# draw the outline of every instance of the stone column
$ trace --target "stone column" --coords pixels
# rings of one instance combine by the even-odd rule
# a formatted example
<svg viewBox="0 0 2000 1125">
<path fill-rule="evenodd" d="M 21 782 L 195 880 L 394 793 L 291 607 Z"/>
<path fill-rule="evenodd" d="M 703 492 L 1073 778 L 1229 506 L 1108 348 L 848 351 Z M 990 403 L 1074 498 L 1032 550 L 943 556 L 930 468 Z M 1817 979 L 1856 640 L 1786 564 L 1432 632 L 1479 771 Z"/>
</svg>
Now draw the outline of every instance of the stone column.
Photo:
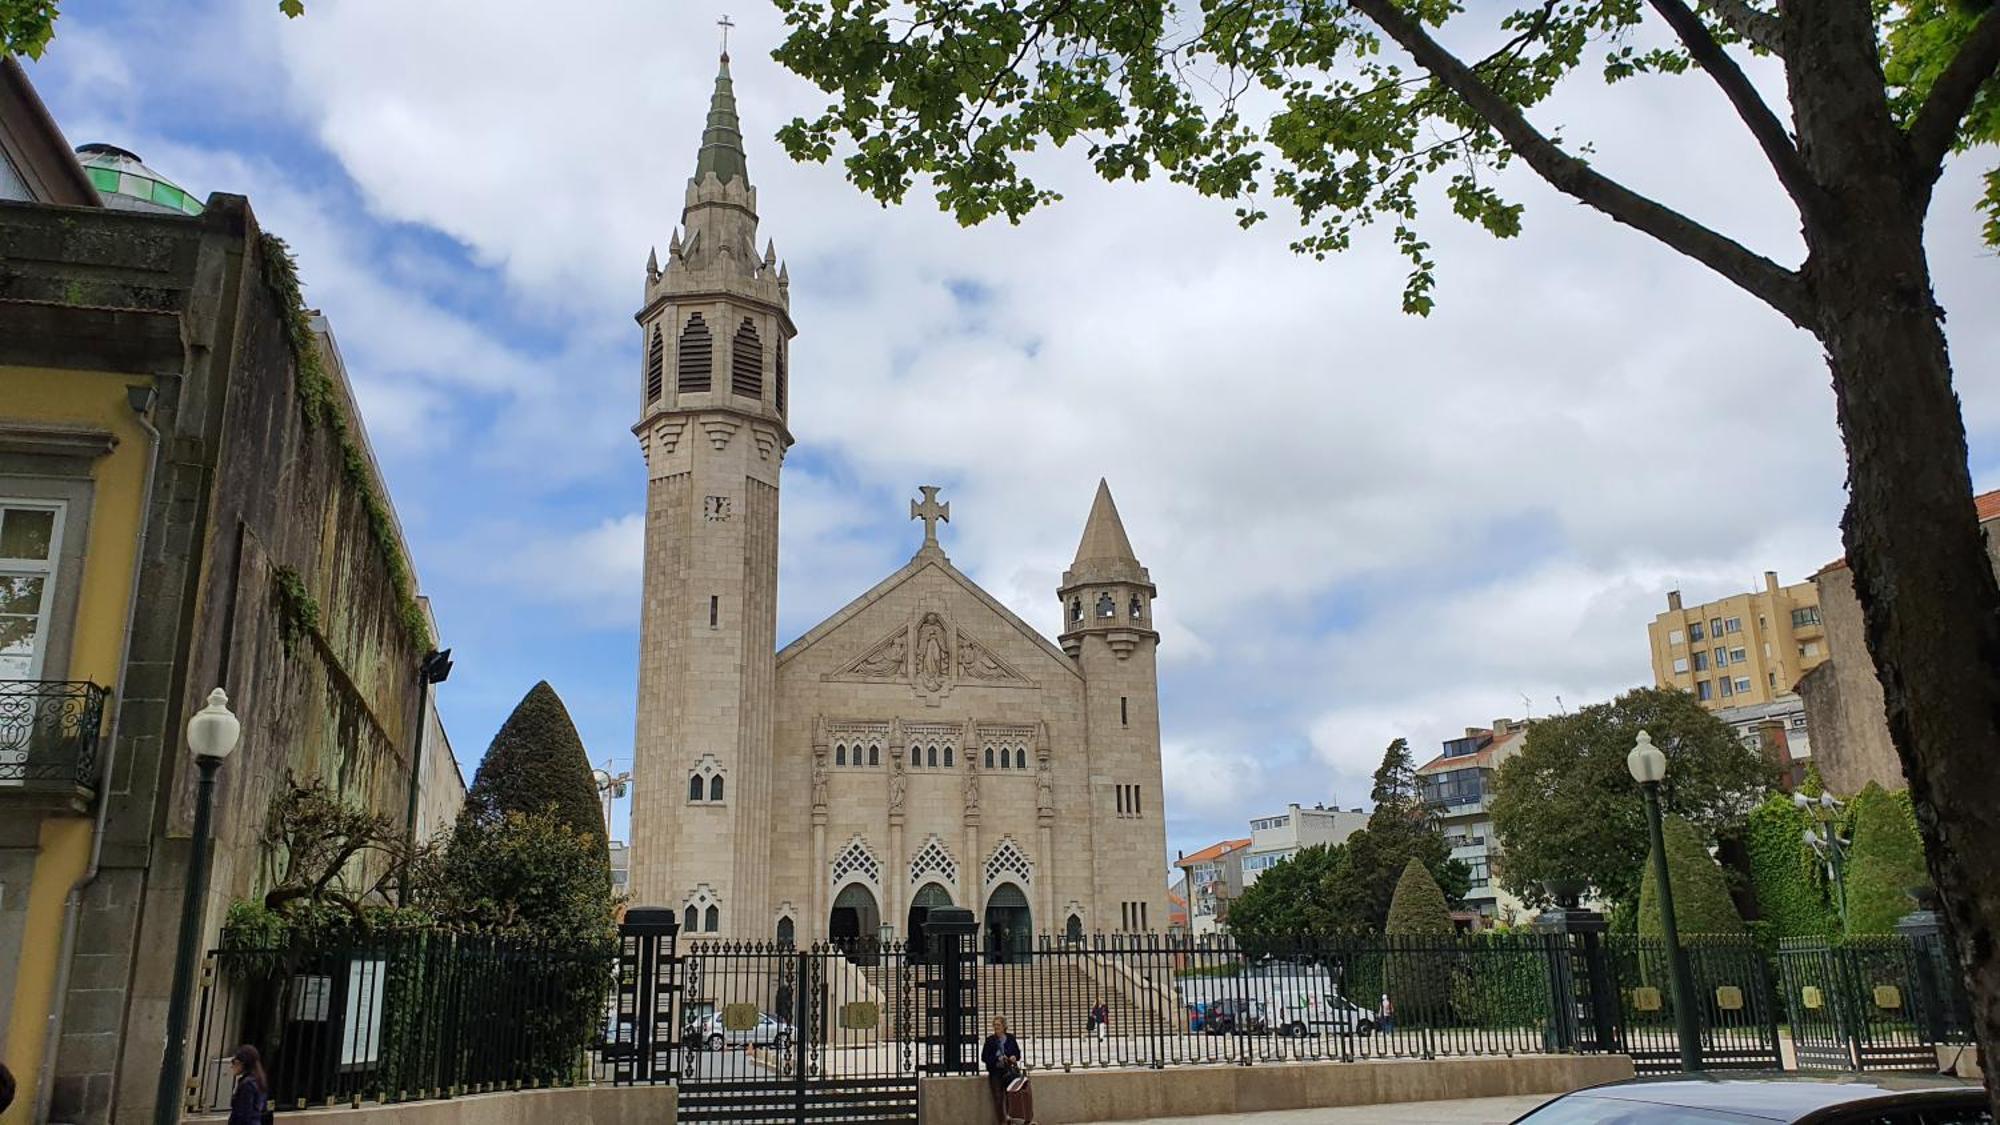
<svg viewBox="0 0 2000 1125">
<path fill-rule="evenodd" d="M 826 835 L 828 814 L 827 771 L 828 746 L 823 723 L 816 719 L 814 725 L 812 795 L 813 865 L 810 874 L 808 905 L 811 915 L 801 928 L 800 943 L 803 947 L 829 936 L 827 930 L 831 904 L 827 901 L 829 874 Z"/>
<path fill-rule="evenodd" d="M 1054 825 L 1052 754 L 1045 723 L 1037 723 L 1035 748 L 1037 793 L 1038 853 L 1035 858 L 1036 872 L 1038 925 L 1044 933 L 1061 933 L 1062 926 L 1056 915 L 1053 833 Z"/>
<path fill-rule="evenodd" d="M 892 724 L 889 749 L 890 765 L 888 811 L 888 837 L 890 855 L 886 857 L 883 881 L 886 903 L 885 921 L 899 933 L 907 926 L 907 908 L 904 902 L 907 878 L 907 863 L 903 842 L 904 808 L 907 780 L 904 770 L 905 740 L 899 719 Z"/>
</svg>

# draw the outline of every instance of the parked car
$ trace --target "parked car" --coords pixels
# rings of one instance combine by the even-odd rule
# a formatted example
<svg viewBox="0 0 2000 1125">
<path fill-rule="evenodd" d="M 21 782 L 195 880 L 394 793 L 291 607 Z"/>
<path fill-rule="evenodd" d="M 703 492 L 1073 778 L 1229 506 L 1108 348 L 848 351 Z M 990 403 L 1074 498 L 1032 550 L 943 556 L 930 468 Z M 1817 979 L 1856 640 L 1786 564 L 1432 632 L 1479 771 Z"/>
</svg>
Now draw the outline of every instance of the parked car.
<svg viewBox="0 0 2000 1125">
<path fill-rule="evenodd" d="M 1265 1008 L 1261 1001 L 1242 998 L 1209 1001 L 1201 1029 L 1207 1034 L 1265 1034 L 1269 1029 Z"/>
<path fill-rule="evenodd" d="M 748 1030 L 734 1031 L 726 1029 L 719 1013 L 702 1016 L 690 1022 L 684 1034 L 684 1041 L 690 1045 L 698 1045 L 712 1051 L 720 1051 L 729 1047 L 750 1045 L 770 1046 L 782 1051 L 792 1040 L 792 1027 L 787 1023 L 760 1011 L 755 1025 Z"/>
<path fill-rule="evenodd" d="M 1583 1089 L 1554 1099 L 1515 1120 L 1517 1125 L 1770 1125 L 1994 1125 L 1984 1089 L 1973 1083 L 1924 1075 L 1860 1075 L 1819 1077 L 1775 1075 L 1693 1076 L 1633 1080 Z"/>
<path fill-rule="evenodd" d="M 1280 1035 L 1291 1037 L 1303 1036 L 1317 1032 L 1324 1034 L 1370 1036 L 1377 1029 L 1373 1013 L 1336 993 L 1326 993 L 1319 996 L 1307 997 L 1287 1003 L 1279 1019 L 1277 1029 Z"/>
</svg>

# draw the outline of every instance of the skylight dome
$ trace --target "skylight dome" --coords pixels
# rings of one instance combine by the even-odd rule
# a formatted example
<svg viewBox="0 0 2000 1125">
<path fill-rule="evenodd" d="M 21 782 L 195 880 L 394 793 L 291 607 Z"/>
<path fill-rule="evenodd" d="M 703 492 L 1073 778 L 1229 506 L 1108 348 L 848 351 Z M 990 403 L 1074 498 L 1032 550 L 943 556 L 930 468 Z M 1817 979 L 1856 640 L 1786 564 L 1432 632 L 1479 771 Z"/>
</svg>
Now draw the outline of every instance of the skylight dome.
<svg viewBox="0 0 2000 1125">
<path fill-rule="evenodd" d="M 143 163 L 135 153 L 103 142 L 80 145 L 76 150 L 80 163 L 107 206 L 121 209 L 194 216 L 203 212 L 202 202 Z"/>
</svg>

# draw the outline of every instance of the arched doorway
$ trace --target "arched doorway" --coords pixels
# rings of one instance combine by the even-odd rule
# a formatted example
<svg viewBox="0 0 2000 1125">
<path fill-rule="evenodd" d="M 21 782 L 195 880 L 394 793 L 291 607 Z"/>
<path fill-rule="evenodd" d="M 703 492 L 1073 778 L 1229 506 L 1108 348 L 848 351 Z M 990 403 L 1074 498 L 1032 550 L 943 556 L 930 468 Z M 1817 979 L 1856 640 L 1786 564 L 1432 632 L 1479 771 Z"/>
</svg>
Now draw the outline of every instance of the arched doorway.
<svg viewBox="0 0 2000 1125">
<path fill-rule="evenodd" d="M 1032 918 L 1027 899 L 1019 887 L 1011 883 L 1003 883 L 992 891 L 987 900 L 984 922 L 989 963 L 1000 964 L 1024 962 L 1028 959 L 1032 930 Z"/>
<path fill-rule="evenodd" d="M 916 963 L 923 963 L 928 943 L 924 926 L 927 917 L 932 909 L 952 906 L 950 893 L 939 884 L 932 882 L 924 885 L 916 894 L 909 909 L 905 934 L 906 946 L 911 960 Z"/>
<path fill-rule="evenodd" d="M 1071 913 L 1068 917 L 1065 927 L 1065 940 L 1071 944 L 1081 944 L 1084 938 L 1082 921 L 1079 915 Z"/>
<path fill-rule="evenodd" d="M 851 960 L 864 949 L 871 952 L 879 934 L 880 916 L 876 898 L 866 886 L 851 882 L 839 892 L 835 899 L 830 913 L 828 933 L 829 941 L 847 951 Z"/>
</svg>

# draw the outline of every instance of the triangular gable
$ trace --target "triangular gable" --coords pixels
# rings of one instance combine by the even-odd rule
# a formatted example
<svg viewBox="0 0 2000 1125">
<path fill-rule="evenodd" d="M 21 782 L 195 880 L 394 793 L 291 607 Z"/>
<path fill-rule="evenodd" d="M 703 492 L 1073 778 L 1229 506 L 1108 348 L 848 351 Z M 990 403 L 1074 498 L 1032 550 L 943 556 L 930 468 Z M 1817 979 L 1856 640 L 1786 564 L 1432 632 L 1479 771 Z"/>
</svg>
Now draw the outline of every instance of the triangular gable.
<svg viewBox="0 0 2000 1125">
<path fill-rule="evenodd" d="M 0 161 L 7 166 L 0 169 L 0 181 L 17 180 L 33 202 L 77 206 L 102 206 L 101 199 L 58 127 L 29 82 L 24 69 L 12 58 L 0 53 Z"/>
<path fill-rule="evenodd" d="M 776 662 L 781 666 L 802 654 L 850 620 L 929 567 L 934 566 L 1037 646 L 1071 675 L 1081 678 L 1081 674 L 1074 663 L 1064 652 L 955 567 L 940 553 L 922 551 L 908 563 L 786 646 L 777 654 Z M 1017 668 L 1001 664 L 1010 674 L 1026 679 Z M 889 638 L 868 649 L 871 654 Z M 982 650 L 991 655 L 990 650 L 981 645 Z"/>
</svg>

